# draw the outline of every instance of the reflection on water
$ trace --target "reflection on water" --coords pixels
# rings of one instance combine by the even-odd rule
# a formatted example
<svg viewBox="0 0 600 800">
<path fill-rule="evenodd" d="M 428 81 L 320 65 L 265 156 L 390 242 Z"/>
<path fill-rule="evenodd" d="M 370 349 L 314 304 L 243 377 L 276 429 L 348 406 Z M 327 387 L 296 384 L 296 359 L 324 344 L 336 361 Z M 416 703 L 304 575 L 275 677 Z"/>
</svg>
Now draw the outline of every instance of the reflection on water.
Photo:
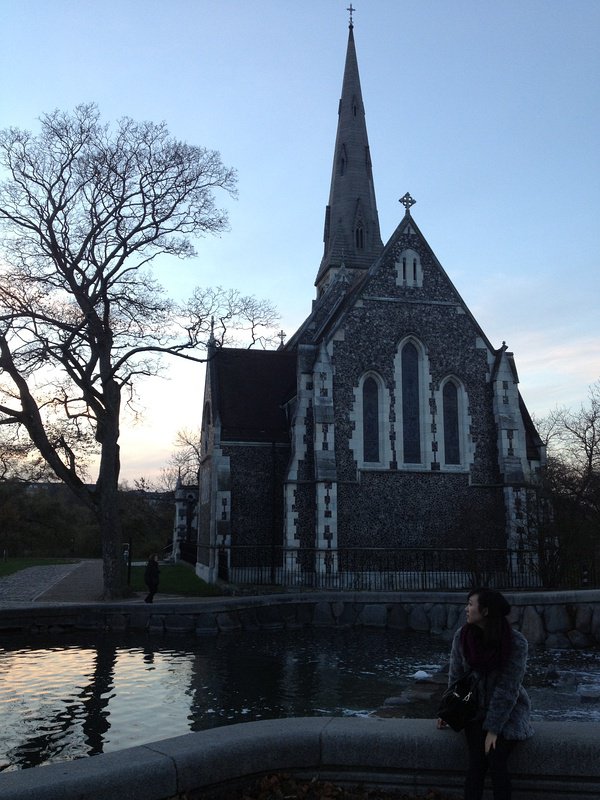
<svg viewBox="0 0 600 800">
<path fill-rule="evenodd" d="M 151 638 L 143 634 L 116 635 L 105 633 L 51 639 L 11 637 L 0 651 L 0 705 L 3 724 L 0 729 L 0 769 L 16 769 L 116 750 L 181 734 L 242 721 L 293 716 L 366 715 L 414 683 L 413 674 L 418 670 L 434 671 L 446 663 L 449 646 L 443 639 L 422 634 L 361 630 L 338 631 L 307 629 L 302 631 L 237 633 L 210 638 Z M 582 703 L 576 689 L 582 684 L 600 686 L 600 651 L 542 651 L 531 653 L 527 682 L 538 718 L 600 719 L 600 703 Z M 426 700 L 406 708 L 406 716 L 435 716 L 434 702 Z"/>
</svg>

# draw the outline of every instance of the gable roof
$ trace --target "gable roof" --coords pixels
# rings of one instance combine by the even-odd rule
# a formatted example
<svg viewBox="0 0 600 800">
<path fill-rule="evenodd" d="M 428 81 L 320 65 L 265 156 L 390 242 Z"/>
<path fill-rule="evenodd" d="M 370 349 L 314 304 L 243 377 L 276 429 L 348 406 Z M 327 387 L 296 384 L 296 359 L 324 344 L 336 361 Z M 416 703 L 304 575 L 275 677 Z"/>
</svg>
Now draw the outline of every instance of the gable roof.
<svg viewBox="0 0 600 800">
<path fill-rule="evenodd" d="M 312 311 L 300 327 L 285 344 L 285 349 L 293 349 L 302 341 L 316 342 L 331 335 L 343 322 L 346 311 L 351 308 L 361 294 L 367 291 L 369 283 L 377 274 L 402 235 L 406 232 L 407 227 L 418 238 L 433 260 L 435 267 L 444 278 L 454 295 L 456 302 L 470 319 L 479 335 L 491 353 L 496 354 L 496 350 L 458 291 L 409 212 L 407 212 L 386 244 L 381 254 L 372 264 L 368 271 L 351 277 L 353 282 L 349 284 L 346 273 L 340 272 L 318 300 L 313 305 Z"/>
<path fill-rule="evenodd" d="M 215 352 L 211 367 L 211 380 L 216 382 L 213 400 L 218 407 L 213 411 L 221 419 L 221 441 L 274 442 L 289 442 L 289 426 L 283 405 L 296 393 L 296 352 L 220 348 Z"/>
</svg>

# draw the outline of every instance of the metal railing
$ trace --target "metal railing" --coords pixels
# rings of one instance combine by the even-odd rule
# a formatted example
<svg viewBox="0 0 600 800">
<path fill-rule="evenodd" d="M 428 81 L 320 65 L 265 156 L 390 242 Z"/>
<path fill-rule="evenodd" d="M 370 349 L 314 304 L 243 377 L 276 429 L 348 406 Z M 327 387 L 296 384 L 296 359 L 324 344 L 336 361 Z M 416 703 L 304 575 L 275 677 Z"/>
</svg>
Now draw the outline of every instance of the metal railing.
<svg viewBox="0 0 600 800">
<path fill-rule="evenodd" d="M 560 567 L 560 559 L 544 557 L 534 551 L 473 548 L 340 548 L 336 550 L 274 546 L 235 546 L 202 548 L 217 568 L 219 580 L 237 585 L 294 587 L 362 591 L 388 591 L 461 590 L 481 585 L 502 589 L 569 589 L 598 588 L 600 584 L 600 564 L 592 556 Z"/>
</svg>

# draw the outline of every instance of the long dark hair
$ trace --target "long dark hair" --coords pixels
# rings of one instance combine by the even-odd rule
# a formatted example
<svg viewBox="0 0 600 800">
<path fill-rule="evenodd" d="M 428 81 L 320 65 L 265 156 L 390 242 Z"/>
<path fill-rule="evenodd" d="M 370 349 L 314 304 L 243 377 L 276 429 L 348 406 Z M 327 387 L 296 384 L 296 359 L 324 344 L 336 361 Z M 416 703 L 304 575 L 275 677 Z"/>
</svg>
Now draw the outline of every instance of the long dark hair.
<svg viewBox="0 0 600 800">
<path fill-rule="evenodd" d="M 483 641 L 485 646 L 497 646 L 501 644 L 505 617 L 511 612 L 511 605 L 500 592 L 484 587 L 480 587 L 470 591 L 468 595 L 468 599 L 477 596 L 480 611 L 487 610 L 483 627 Z"/>
</svg>

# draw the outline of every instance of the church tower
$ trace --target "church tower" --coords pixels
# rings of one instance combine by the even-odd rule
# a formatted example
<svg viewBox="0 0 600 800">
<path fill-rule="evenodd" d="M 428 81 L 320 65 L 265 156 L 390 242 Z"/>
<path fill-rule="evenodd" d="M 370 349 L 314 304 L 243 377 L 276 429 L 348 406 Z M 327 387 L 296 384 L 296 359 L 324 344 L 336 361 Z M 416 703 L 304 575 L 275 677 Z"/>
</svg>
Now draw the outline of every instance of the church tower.
<svg viewBox="0 0 600 800">
<path fill-rule="evenodd" d="M 350 23 L 341 97 L 338 110 L 338 124 L 335 144 L 329 201 L 326 208 L 324 232 L 324 253 L 316 280 L 317 295 L 320 296 L 342 265 L 351 273 L 368 270 L 383 249 L 375 197 L 370 153 L 353 31 L 352 18 Z"/>
<path fill-rule="evenodd" d="M 209 360 L 205 387 L 202 460 L 200 472 L 197 574 L 208 580 L 248 581 L 341 588 L 423 589 L 423 575 L 435 589 L 470 585 L 472 566 L 479 574 L 503 576 L 521 566 L 520 561 L 536 542 L 529 501 L 545 459 L 542 443 L 521 398 L 513 353 L 493 347 L 419 229 L 411 210 L 414 200 L 408 192 L 401 199 L 405 214 L 384 246 L 381 239 L 352 19 L 349 29 L 324 236 L 324 253 L 316 277 L 317 295 L 307 318 L 285 344 L 272 352 L 218 347 Z M 470 556 L 470 562 L 452 563 L 457 551 Z"/>
</svg>

